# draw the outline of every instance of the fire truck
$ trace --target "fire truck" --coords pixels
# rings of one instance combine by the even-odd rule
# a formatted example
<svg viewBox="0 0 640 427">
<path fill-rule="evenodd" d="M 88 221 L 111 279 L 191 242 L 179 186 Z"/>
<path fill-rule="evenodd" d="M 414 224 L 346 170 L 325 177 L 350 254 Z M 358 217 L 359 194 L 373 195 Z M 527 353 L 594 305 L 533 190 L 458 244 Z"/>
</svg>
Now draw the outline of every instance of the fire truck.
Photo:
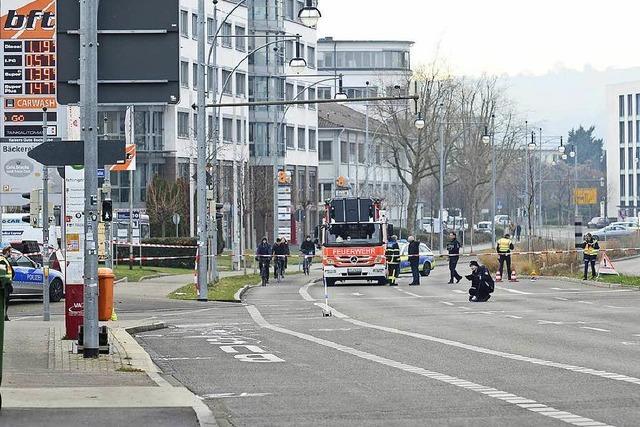
<svg viewBox="0 0 640 427">
<path fill-rule="evenodd" d="M 334 285 L 337 281 L 364 281 L 384 285 L 387 280 L 387 269 L 385 251 L 388 233 L 392 233 L 384 212 L 381 207 L 381 200 L 369 198 L 346 197 L 330 199 L 325 202 L 325 213 L 321 228 L 321 233 L 323 274 L 328 286 Z"/>
</svg>

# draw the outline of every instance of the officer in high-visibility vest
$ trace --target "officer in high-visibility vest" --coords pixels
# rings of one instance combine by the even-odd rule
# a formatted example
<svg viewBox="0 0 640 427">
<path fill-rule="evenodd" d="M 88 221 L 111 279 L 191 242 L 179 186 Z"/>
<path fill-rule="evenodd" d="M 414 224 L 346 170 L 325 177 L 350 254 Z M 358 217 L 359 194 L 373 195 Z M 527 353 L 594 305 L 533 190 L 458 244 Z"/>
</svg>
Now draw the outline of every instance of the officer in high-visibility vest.
<svg viewBox="0 0 640 427">
<path fill-rule="evenodd" d="M 2 273 L 5 277 L 4 302 L 4 320 L 7 321 L 9 320 L 8 315 L 8 308 L 9 296 L 13 291 L 12 280 L 14 275 L 14 271 L 12 266 L 9 260 L 11 255 L 11 246 L 8 244 L 4 244 L 1 249 L 0 262 L 1 269 L 3 270 Z"/>
<path fill-rule="evenodd" d="M 507 266 L 508 274 L 508 279 L 511 280 L 511 252 L 514 248 L 513 242 L 512 242 L 508 233 L 503 236 L 503 238 L 499 239 L 497 243 L 496 250 L 499 256 L 499 268 L 500 276 L 503 277 L 503 268 L 505 261 Z"/>
<path fill-rule="evenodd" d="M 587 280 L 588 266 L 591 265 L 591 271 L 592 273 L 591 278 L 594 279 L 597 277 L 595 267 L 595 262 L 596 262 L 599 250 L 599 244 L 597 238 L 595 238 L 589 233 L 585 233 L 584 240 L 580 246 L 584 249 L 583 257 L 584 263 L 584 271 L 583 280 Z"/>
<path fill-rule="evenodd" d="M 389 286 L 395 286 L 398 284 L 396 282 L 399 275 L 400 253 L 400 249 L 397 240 L 397 236 L 392 235 L 387 243 L 385 254 L 388 267 L 388 280 Z"/>
</svg>

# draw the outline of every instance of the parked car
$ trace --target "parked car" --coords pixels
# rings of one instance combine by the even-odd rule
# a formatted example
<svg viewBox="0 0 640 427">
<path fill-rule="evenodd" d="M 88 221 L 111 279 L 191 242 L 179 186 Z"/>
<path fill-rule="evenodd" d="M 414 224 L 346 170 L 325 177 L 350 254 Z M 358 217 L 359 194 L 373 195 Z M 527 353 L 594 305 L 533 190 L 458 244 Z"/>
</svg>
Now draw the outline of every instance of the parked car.
<svg viewBox="0 0 640 427">
<path fill-rule="evenodd" d="M 633 235 L 636 231 L 622 225 L 609 225 L 592 233 L 592 235 L 600 240 L 604 240 L 606 238 L 610 238 L 623 237 Z"/>
<path fill-rule="evenodd" d="M 419 250 L 419 268 L 422 276 L 428 276 L 435 265 L 435 258 L 433 253 L 429 247 L 425 243 L 420 243 Z M 403 239 L 398 241 L 400 248 L 400 273 L 410 273 L 411 271 L 408 254 L 408 241 Z"/>
<path fill-rule="evenodd" d="M 440 233 L 442 225 L 442 223 L 439 218 L 427 217 L 422 218 L 422 230 L 427 233 Z M 445 224 L 444 223 L 446 229 L 446 222 Z"/>
<path fill-rule="evenodd" d="M 589 228 L 593 228 L 597 229 L 602 228 L 608 225 L 609 225 L 609 220 L 608 222 L 607 218 L 603 217 L 595 216 L 597 217 L 593 217 L 587 224 L 588 229 Z"/>
<path fill-rule="evenodd" d="M 613 222 L 608 225 L 615 226 L 622 226 L 632 230 L 636 231 L 640 230 L 640 227 L 639 227 L 637 222 L 633 221 L 620 221 L 616 222 Z"/>
<path fill-rule="evenodd" d="M 16 250 L 12 249 L 9 261 L 15 272 L 12 284 L 14 290 L 11 295 L 11 299 L 42 297 L 42 289 L 43 271 L 41 266 L 28 257 Z M 62 273 L 50 268 L 49 273 L 49 298 L 51 302 L 58 302 L 64 297 L 64 283 Z"/>
<path fill-rule="evenodd" d="M 496 215 L 495 218 L 495 222 L 497 225 L 508 226 L 510 223 L 511 222 L 509 216 L 507 215 Z"/>
<path fill-rule="evenodd" d="M 492 223 L 489 221 L 482 221 L 478 223 L 474 226 L 474 230 L 482 233 L 486 233 L 491 234 L 492 230 Z"/>
</svg>

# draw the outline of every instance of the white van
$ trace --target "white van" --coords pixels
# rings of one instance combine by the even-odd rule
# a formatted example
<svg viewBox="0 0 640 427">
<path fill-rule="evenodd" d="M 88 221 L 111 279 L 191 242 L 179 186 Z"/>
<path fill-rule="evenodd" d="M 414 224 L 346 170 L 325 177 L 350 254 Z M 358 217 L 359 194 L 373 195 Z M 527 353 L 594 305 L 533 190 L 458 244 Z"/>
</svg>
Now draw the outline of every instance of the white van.
<svg viewBox="0 0 640 427">
<path fill-rule="evenodd" d="M 28 241 L 36 241 L 41 244 L 43 240 L 42 228 L 33 228 L 30 223 L 22 221 L 22 217 L 29 214 L 17 213 L 2 213 L 2 236 L 1 241 L 5 243 Z M 60 227 L 50 227 L 49 240 L 50 244 L 57 247 L 57 243 L 56 230 Z"/>
</svg>

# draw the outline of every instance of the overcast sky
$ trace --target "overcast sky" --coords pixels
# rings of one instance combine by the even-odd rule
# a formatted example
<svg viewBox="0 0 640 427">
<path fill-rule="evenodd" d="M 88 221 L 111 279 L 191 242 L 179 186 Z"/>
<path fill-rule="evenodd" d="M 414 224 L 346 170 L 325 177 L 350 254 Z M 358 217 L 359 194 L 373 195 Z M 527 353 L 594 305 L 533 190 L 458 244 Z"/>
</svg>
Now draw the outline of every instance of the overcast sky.
<svg viewBox="0 0 640 427">
<path fill-rule="evenodd" d="M 587 63 L 598 69 L 640 66 L 637 44 L 640 32 L 637 19 L 640 15 L 640 0 L 539 0 L 526 2 L 521 0 L 458 0 L 442 1 L 418 0 L 320 0 L 319 7 L 323 16 L 318 28 L 320 36 L 332 36 L 338 39 L 394 39 L 411 40 L 416 43 L 412 51 L 412 65 L 428 62 L 438 49 L 455 73 L 476 75 L 483 72 L 514 75 L 522 73 L 541 74 L 559 65 L 574 69 L 582 69 Z"/>
</svg>

